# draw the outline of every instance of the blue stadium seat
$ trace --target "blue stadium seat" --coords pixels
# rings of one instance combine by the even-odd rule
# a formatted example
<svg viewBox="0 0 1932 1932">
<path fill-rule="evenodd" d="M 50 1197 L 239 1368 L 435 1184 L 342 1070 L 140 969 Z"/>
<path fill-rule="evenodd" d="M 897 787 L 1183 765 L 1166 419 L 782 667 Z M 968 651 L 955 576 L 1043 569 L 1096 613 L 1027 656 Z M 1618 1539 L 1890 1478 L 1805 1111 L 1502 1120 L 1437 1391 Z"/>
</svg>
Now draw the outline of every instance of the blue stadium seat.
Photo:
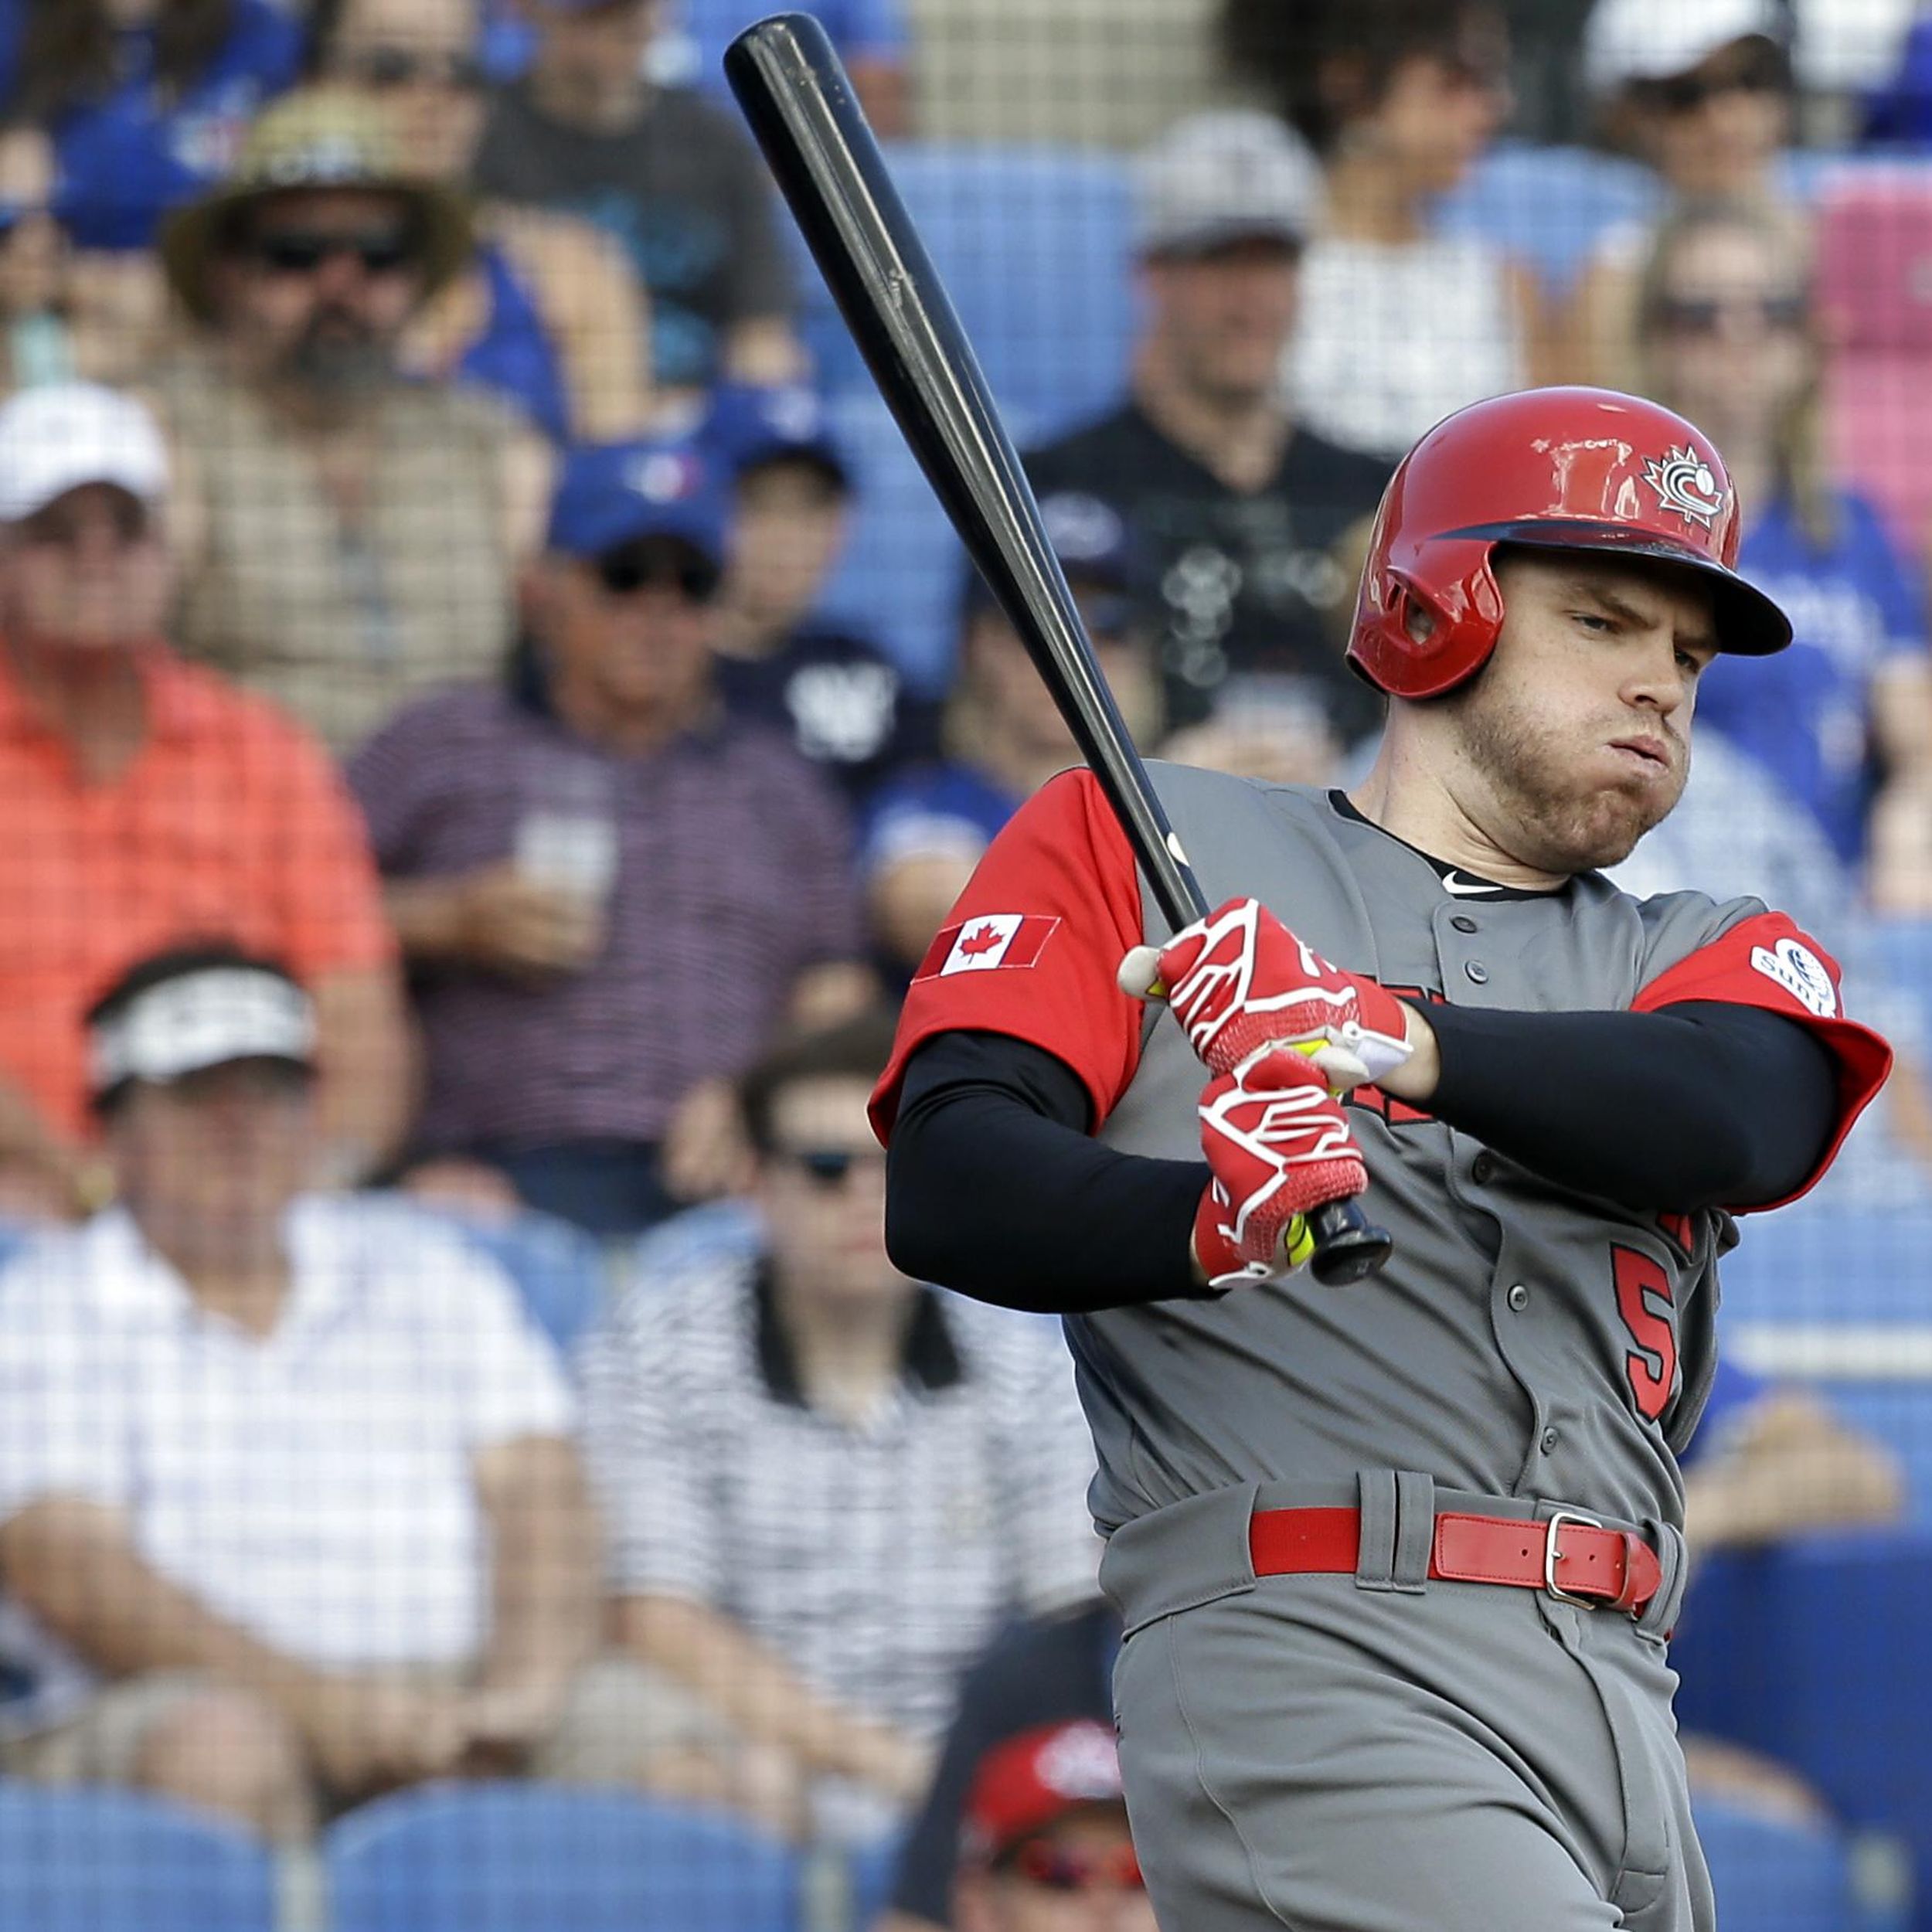
<svg viewBox="0 0 1932 1932">
<path fill-rule="evenodd" d="M 1849 1214 L 1806 1202 L 1762 1221 L 1745 1220 L 1741 1245 L 1722 1263 L 1725 1319 L 1733 1323 L 1924 1323 L 1932 1319 L 1932 1206 Z"/>
<path fill-rule="evenodd" d="M 763 1225 L 757 1210 L 747 1201 L 729 1198 L 691 1208 L 645 1233 L 631 1250 L 620 1287 L 628 1287 L 631 1281 L 644 1277 L 659 1284 L 668 1284 L 693 1268 L 709 1266 L 719 1259 L 740 1260 L 754 1254 L 764 1243 Z"/>
<path fill-rule="evenodd" d="M 1505 143 L 1485 154 L 1458 189 L 1437 204 L 1437 221 L 1446 232 L 1481 236 L 1533 270 L 1553 294 L 1566 294 L 1607 230 L 1654 216 L 1659 204 L 1654 178 L 1634 163 L 1584 148 Z"/>
<path fill-rule="evenodd" d="M 0 1925 L 9 1932 L 273 1932 L 276 1910 L 274 1867 L 270 1852 L 253 1837 L 137 1794 L 106 1789 L 48 1789 L 0 1781 Z"/>
<path fill-rule="evenodd" d="M 605 1301 L 607 1274 L 603 1251 L 592 1235 L 552 1216 L 529 1211 L 502 1222 L 451 1215 L 447 1218 L 512 1277 L 529 1315 L 566 1357 L 600 1313 Z"/>
<path fill-rule="evenodd" d="M 904 1841 L 904 1833 L 895 1832 L 870 1845 L 860 1847 L 852 1854 L 849 1863 L 852 1924 L 859 1929 L 869 1927 L 889 1903 Z"/>
<path fill-rule="evenodd" d="M 1720 1923 L 1727 1932 L 1848 1932 L 1858 1915 L 1846 1845 L 1838 1834 L 1825 1828 L 1802 1828 L 1727 1803 L 1704 1799 L 1695 1805 L 1699 1834 L 1711 1872 Z"/>
<path fill-rule="evenodd" d="M 1124 385 L 1133 325 L 1131 183 L 1127 168 L 1117 158 L 1090 151 L 1043 146 L 937 143 L 896 145 L 887 155 L 889 168 L 959 312 L 1016 443 L 1041 440 L 1104 406 Z M 871 388 L 871 383 L 817 273 L 807 260 L 801 271 L 804 335 L 817 360 L 821 385 L 835 392 Z"/>
<path fill-rule="evenodd" d="M 348 1815 L 330 1831 L 325 1845 L 333 1932 L 799 1932 L 799 1871 L 797 1855 L 720 1813 L 653 1804 L 625 1794 L 556 1787 L 486 1784 L 430 1787 L 380 1801 Z"/>
</svg>

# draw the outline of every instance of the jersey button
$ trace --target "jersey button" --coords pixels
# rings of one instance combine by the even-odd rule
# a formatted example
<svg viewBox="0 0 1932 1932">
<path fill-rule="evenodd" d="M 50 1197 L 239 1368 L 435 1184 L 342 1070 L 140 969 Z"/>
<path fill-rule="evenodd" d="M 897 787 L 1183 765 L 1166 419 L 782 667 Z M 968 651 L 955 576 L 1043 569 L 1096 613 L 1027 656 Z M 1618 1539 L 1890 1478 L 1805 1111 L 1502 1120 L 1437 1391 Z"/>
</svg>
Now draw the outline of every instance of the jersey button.
<svg viewBox="0 0 1932 1932">
<path fill-rule="evenodd" d="M 1472 1180 L 1479 1184 L 1487 1184 L 1494 1178 L 1497 1166 L 1495 1158 L 1485 1150 L 1478 1154 L 1472 1162 L 1471 1172 Z"/>
<path fill-rule="evenodd" d="M 1542 1454 L 1549 1454 L 1553 1452 L 1559 1441 L 1559 1431 L 1553 1427 L 1546 1429 L 1540 1439 L 1539 1446 Z"/>
<path fill-rule="evenodd" d="M 1489 976 L 1486 966 L 1480 961 L 1471 961 L 1466 964 L 1464 969 L 1466 977 L 1472 982 L 1478 985 L 1486 984 Z"/>
<path fill-rule="evenodd" d="M 1475 920 L 1466 915 L 1453 916 L 1450 922 L 1454 930 L 1464 934 L 1474 934 L 1478 930 L 1478 924 Z"/>
<path fill-rule="evenodd" d="M 1520 1312 L 1527 1308 L 1530 1298 L 1529 1291 L 1525 1284 L 1519 1283 L 1511 1286 L 1507 1293 L 1506 1298 L 1508 1306 L 1514 1311 Z"/>
</svg>

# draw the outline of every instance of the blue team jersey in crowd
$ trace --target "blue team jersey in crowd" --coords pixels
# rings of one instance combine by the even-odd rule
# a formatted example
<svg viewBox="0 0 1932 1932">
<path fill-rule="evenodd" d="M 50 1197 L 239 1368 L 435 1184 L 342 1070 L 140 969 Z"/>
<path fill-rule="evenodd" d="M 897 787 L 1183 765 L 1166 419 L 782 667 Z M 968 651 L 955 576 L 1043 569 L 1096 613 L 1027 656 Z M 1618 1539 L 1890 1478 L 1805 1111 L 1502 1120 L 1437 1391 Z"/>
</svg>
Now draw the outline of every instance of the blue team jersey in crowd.
<svg viewBox="0 0 1932 1932">
<path fill-rule="evenodd" d="M 1719 730 L 1770 770 L 1812 813 L 1847 863 L 1859 860 L 1874 777 L 1871 685 L 1885 664 L 1927 649 L 1920 597 L 1871 505 L 1855 495 L 1837 498 L 1836 531 L 1828 547 L 1815 547 L 1788 503 L 1774 503 L 1748 520 L 1739 565 L 1743 574 L 1784 607 L 1793 621 L 1795 640 L 1789 650 L 1770 658 L 1719 657 L 1699 681 L 1697 723 Z"/>
</svg>

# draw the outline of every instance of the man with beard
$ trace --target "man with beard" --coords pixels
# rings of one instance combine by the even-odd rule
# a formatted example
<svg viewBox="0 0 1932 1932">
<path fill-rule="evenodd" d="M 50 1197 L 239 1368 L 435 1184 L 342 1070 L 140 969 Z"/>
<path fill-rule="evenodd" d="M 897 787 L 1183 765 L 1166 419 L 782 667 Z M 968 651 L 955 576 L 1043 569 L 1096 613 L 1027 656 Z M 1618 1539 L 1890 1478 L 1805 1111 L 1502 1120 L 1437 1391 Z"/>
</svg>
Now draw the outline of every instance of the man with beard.
<svg viewBox="0 0 1932 1932">
<path fill-rule="evenodd" d="M 320 89 L 289 97 L 262 117 L 229 182 L 170 220 L 162 243 L 168 277 L 202 338 L 162 372 L 156 386 L 182 475 L 185 592 L 179 635 L 184 648 L 284 703 L 343 753 L 423 689 L 495 669 L 510 638 L 516 566 L 534 550 L 547 492 L 549 461 L 543 444 L 481 393 L 405 376 L 397 346 L 412 318 L 469 260 L 472 238 L 464 204 L 451 189 L 409 177 L 375 108 L 352 94 Z"/>
<path fill-rule="evenodd" d="M 1100 1459 L 1092 1504 L 1109 1546 L 1101 1577 L 1128 1632 L 1114 1684 L 1138 1848 L 1160 1922 L 1210 1932 L 1294 1925 L 1461 1932 L 1709 1932 L 1713 1906 L 1685 1796 L 1665 1649 L 1683 1584 L 1682 1451 L 1710 1386 L 1718 1255 L 1736 1240 L 1733 1218 L 1805 1192 L 1889 1070 L 1886 1043 L 1842 1015 L 1837 968 L 1811 938 L 1756 900 L 1631 899 L 1602 878 L 1680 794 L 1698 674 L 1718 651 L 1761 656 L 1789 642 L 1784 615 L 1736 574 L 1737 505 L 1717 451 L 1682 417 L 1628 396 L 1569 389 L 1481 403 L 1432 429 L 1396 471 L 1377 518 L 1349 654 L 1392 704 L 1379 760 L 1352 795 L 1166 767 L 1156 784 L 1210 899 L 1245 892 L 1165 944 L 1125 841 L 1085 772 L 1051 781 L 996 839 L 913 982 L 874 1119 L 892 1137 L 887 1233 L 896 1264 L 916 1277 L 1065 1316 Z M 1352 1195 L 1395 1236 L 1385 1270 L 1352 1288 L 1291 1278 L 1311 1252 L 1306 1213 Z M 1154 1025 L 1139 1000 L 1164 995 L 1181 1025 Z"/>
</svg>

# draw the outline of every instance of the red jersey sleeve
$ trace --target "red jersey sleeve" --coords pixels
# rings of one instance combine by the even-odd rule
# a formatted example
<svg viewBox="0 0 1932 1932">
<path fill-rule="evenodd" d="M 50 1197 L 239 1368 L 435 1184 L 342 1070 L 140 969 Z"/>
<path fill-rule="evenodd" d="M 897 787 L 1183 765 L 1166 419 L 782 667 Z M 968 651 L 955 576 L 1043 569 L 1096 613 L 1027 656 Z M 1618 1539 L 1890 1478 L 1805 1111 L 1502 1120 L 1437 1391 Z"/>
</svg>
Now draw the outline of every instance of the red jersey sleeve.
<svg viewBox="0 0 1932 1932">
<path fill-rule="evenodd" d="M 1815 1170 L 1800 1189 L 1779 1202 L 1758 1203 L 1736 1212 L 1760 1212 L 1798 1199 L 1822 1179 L 1857 1117 L 1881 1089 L 1892 1067 L 1893 1051 L 1881 1036 L 1844 1016 L 1838 964 L 1784 915 L 1767 912 L 1742 921 L 1667 969 L 1641 989 L 1631 1005 L 1634 1011 L 1653 1012 L 1672 1005 L 1696 1002 L 1727 1002 L 1762 1008 L 1792 1019 L 1813 1033 L 1831 1054 L 1837 1067 L 1838 1110 L 1835 1131 Z"/>
<path fill-rule="evenodd" d="M 1122 954 L 1143 939 L 1141 886 L 1131 850 L 1090 772 L 1080 769 L 1056 776 L 1024 804 L 994 839 L 915 974 L 904 1003 L 892 1057 L 871 1098 L 871 1121 L 882 1142 L 890 1136 L 906 1061 L 924 1041 L 944 1031 L 974 1030 L 1007 1035 L 1043 1049 L 1073 1069 L 1087 1089 L 1097 1123 L 1107 1117 L 1137 1068 L 1145 1007 L 1117 988 L 1115 975 Z"/>
</svg>

